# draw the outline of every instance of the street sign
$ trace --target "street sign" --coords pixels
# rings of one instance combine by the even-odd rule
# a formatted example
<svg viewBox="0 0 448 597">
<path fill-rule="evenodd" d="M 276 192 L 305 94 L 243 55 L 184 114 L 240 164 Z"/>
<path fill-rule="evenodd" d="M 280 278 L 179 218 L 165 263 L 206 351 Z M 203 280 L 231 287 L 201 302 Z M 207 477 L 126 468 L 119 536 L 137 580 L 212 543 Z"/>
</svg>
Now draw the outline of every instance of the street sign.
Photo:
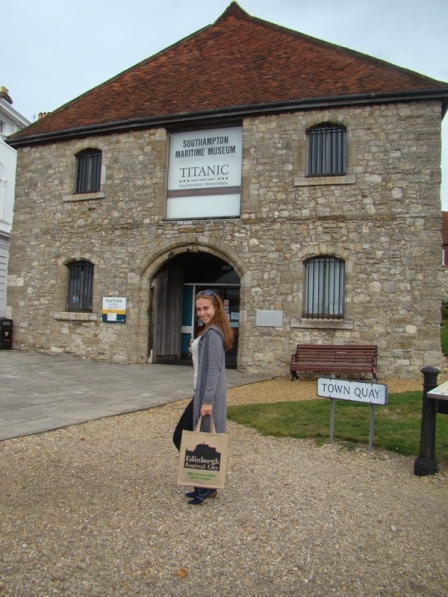
<svg viewBox="0 0 448 597">
<path fill-rule="evenodd" d="M 369 441 L 369 451 L 371 451 L 373 446 L 375 405 L 385 405 L 387 402 L 387 386 L 373 383 L 320 378 L 318 382 L 317 396 L 331 398 L 330 422 L 330 443 L 333 443 L 334 431 L 335 407 L 335 400 L 341 400 L 352 401 L 370 404 L 371 406 Z"/>
<path fill-rule="evenodd" d="M 318 388 L 317 395 L 321 397 L 326 397 L 336 399 L 353 401 L 374 404 L 385 405 L 387 402 L 387 386 L 381 384 L 377 384 L 365 382 L 351 381 L 322 378 L 318 380 Z"/>
</svg>

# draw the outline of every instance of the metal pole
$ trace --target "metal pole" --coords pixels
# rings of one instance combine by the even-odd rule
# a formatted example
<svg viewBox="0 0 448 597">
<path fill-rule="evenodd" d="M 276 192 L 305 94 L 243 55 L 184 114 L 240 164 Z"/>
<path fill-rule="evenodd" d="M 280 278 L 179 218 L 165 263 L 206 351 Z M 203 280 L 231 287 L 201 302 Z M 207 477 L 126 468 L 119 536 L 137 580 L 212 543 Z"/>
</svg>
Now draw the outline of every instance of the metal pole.
<svg viewBox="0 0 448 597">
<path fill-rule="evenodd" d="M 370 422 L 369 443 L 369 452 L 371 452 L 373 447 L 374 429 L 375 409 L 375 404 L 371 403 Z"/>
<path fill-rule="evenodd" d="M 435 440 L 436 418 L 436 400 L 427 397 L 427 392 L 437 387 L 437 378 L 440 371 L 438 368 L 429 366 L 421 370 L 424 376 L 422 406 L 422 413 L 420 443 L 420 448 L 419 455 L 414 464 L 414 474 L 417 476 L 424 476 L 437 473 L 439 469 L 435 457 Z"/>
<path fill-rule="evenodd" d="M 336 400 L 333 398 L 330 399 L 331 404 L 330 415 L 330 443 L 333 443 L 334 435 L 334 422 L 335 404 Z"/>
</svg>

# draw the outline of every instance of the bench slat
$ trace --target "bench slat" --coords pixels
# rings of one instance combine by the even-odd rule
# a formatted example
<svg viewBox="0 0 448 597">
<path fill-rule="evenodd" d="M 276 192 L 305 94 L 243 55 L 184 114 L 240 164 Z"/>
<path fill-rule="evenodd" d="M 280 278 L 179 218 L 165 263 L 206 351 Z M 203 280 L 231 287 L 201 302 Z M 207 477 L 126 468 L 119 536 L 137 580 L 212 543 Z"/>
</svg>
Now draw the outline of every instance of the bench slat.
<svg viewBox="0 0 448 597">
<path fill-rule="evenodd" d="M 297 371 L 338 373 L 371 373 L 375 382 L 377 377 L 376 371 L 377 367 L 377 346 L 373 345 L 306 345 L 298 344 L 295 353 L 291 358 L 291 364 L 290 369 L 291 375 L 291 379 L 297 378 Z"/>
</svg>

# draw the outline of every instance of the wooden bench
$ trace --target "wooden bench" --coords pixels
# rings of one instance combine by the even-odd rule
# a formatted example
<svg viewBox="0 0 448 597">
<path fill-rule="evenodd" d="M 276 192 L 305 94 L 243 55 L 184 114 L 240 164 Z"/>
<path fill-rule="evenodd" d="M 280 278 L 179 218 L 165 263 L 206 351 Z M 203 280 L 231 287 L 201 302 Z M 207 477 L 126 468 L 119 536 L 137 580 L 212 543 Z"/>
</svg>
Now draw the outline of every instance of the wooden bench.
<svg viewBox="0 0 448 597">
<path fill-rule="evenodd" d="M 348 374 L 371 373 L 373 382 L 377 382 L 377 346 L 373 345 L 305 345 L 299 344 L 291 358 L 291 364 L 290 368 L 291 380 L 298 379 L 297 372 L 301 371 L 306 372 L 323 372 L 331 374 L 338 374 L 343 373 Z"/>
</svg>

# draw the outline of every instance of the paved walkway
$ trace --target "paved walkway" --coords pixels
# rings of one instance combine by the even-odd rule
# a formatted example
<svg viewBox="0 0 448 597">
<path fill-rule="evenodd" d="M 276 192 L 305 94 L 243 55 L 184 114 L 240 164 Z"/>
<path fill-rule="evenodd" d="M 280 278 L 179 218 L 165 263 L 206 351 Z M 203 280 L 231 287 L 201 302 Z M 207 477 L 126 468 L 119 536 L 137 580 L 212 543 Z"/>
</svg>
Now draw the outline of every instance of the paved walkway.
<svg viewBox="0 0 448 597">
<path fill-rule="evenodd" d="M 0 440 L 33 434 L 114 415 L 146 409 L 178 400 L 192 395 L 192 380 L 193 372 L 191 366 L 169 365 L 117 365 L 75 358 L 63 355 L 52 356 L 44 354 L 11 350 L 0 350 Z M 232 387 L 267 379 L 265 375 L 252 375 L 229 369 L 227 373 L 227 386 Z"/>
</svg>

